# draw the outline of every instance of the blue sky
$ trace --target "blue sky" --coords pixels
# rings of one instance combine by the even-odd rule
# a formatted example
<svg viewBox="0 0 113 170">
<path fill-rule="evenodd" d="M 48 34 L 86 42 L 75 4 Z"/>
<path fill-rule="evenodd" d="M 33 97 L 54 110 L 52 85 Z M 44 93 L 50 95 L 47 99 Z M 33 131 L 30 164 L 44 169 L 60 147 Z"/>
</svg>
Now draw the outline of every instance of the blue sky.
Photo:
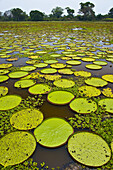
<svg viewBox="0 0 113 170">
<path fill-rule="evenodd" d="M 6 12 L 4 11 L 9 10 L 13 8 L 17 8 L 17 7 L 22 9 L 22 10 L 27 12 L 28 15 L 31 10 L 38 10 L 42 12 L 45 12 L 46 14 L 50 14 L 52 9 L 56 7 L 56 6 L 63 7 L 61 8 L 65 9 L 65 7 L 69 7 L 75 10 L 75 15 L 77 15 L 77 13 L 80 7 L 80 2 L 82 2 L 84 3 L 88 1 L 94 3 L 95 5 L 95 6 L 94 10 L 96 14 L 100 14 L 99 13 L 103 14 L 107 14 L 109 10 L 113 7 L 113 0 L 82 0 L 0 0 L 0 11 L 2 12 Z"/>
</svg>

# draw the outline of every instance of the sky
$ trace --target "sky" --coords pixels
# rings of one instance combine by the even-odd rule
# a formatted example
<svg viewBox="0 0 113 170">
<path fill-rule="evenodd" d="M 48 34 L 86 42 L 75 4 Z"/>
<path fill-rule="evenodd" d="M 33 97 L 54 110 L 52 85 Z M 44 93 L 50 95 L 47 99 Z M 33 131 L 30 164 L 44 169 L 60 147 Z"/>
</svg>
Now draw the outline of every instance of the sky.
<svg viewBox="0 0 113 170">
<path fill-rule="evenodd" d="M 80 8 L 80 5 L 79 5 L 81 2 L 84 3 L 89 1 L 90 2 L 94 4 L 95 6 L 94 10 L 96 15 L 101 13 L 103 15 L 108 13 L 109 11 L 113 6 L 113 0 L 0 0 L 0 11 L 3 12 L 4 12 L 11 9 L 15 8 L 19 8 L 26 12 L 28 15 L 31 10 L 38 10 L 45 13 L 46 15 L 50 14 L 52 9 L 58 6 L 58 7 L 62 7 L 64 9 L 67 7 L 71 7 L 70 8 L 75 10 L 75 15 L 77 15 Z M 66 10 L 64 10 L 64 15 L 65 13 L 66 15 Z"/>
</svg>

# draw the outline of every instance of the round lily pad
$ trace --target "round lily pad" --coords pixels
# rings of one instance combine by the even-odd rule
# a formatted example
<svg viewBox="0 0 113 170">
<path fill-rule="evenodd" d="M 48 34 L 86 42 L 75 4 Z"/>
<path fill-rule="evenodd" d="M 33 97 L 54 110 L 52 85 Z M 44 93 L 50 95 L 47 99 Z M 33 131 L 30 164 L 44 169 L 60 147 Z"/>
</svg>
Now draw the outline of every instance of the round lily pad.
<svg viewBox="0 0 113 170">
<path fill-rule="evenodd" d="M 108 145 L 99 135 L 91 133 L 92 132 L 78 132 L 80 133 L 76 133 L 71 136 L 68 141 L 68 151 L 73 158 L 77 161 L 87 166 L 97 167 L 101 166 L 105 164 L 110 160 L 111 156 L 111 151 Z"/>
<path fill-rule="evenodd" d="M 62 74 L 71 75 L 73 74 L 73 71 L 71 69 L 65 68 L 64 69 L 60 69 L 59 68 L 58 73 Z"/>
<path fill-rule="evenodd" d="M 45 63 L 37 63 L 35 64 L 34 65 L 34 66 L 40 68 L 47 67 L 49 65 Z"/>
<path fill-rule="evenodd" d="M 34 131 L 34 134 L 38 143 L 46 147 L 48 147 L 52 148 L 60 146 L 66 143 L 67 140 L 69 136 L 73 133 L 73 129 L 71 125 L 63 119 L 61 118 L 50 118 L 45 120 L 44 120 L 41 125 L 37 127 Z"/>
<path fill-rule="evenodd" d="M 4 69 L 0 69 L 0 75 L 3 75 L 9 73 L 9 70 Z"/>
<path fill-rule="evenodd" d="M 82 94 L 87 97 L 91 97 L 98 96 L 101 94 L 101 91 L 95 87 L 91 86 L 84 85 L 84 86 L 79 87 L 79 89 L 78 89 L 80 94 Z"/>
<path fill-rule="evenodd" d="M 33 86 L 28 89 L 29 93 L 36 95 L 37 94 L 46 94 L 51 91 L 51 87 L 45 84 L 37 84 Z"/>
<path fill-rule="evenodd" d="M 26 61 L 26 64 L 34 64 L 38 63 L 38 60 L 30 60 Z"/>
<path fill-rule="evenodd" d="M 95 112 L 97 110 L 97 106 L 96 102 L 93 101 L 93 100 L 86 98 L 77 98 L 73 100 L 72 101 L 70 104 L 70 108 L 74 111 L 78 113 L 85 114 L 92 113 L 90 112 Z"/>
<path fill-rule="evenodd" d="M 2 63 L 4 64 L 0 64 L 0 69 L 8 68 L 12 67 L 12 64 L 8 64 Z"/>
<path fill-rule="evenodd" d="M 28 108 L 23 110 L 22 110 L 18 112 L 14 113 L 10 119 L 10 122 L 13 127 L 20 130 L 27 130 L 35 128 L 43 121 L 43 116 L 42 112 L 38 110 L 33 108 L 33 109 Z"/>
<path fill-rule="evenodd" d="M 71 93 L 67 91 L 54 91 L 50 93 L 49 93 L 47 97 L 47 99 L 50 103 L 60 105 L 64 105 L 69 103 L 74 97 L 75 96 Z"/>
<path fill-rule="evenodd" d="M 67 64 L 74 65 L 80 65 L 81 63 L 81 61 L 74 60 L 70 60 L 66 62 Z"/>
<path fill-rule="evenodd" d="M 28 75 L 28 72 L 22 71 L 14 71 L 16 72 L 12 72 L 7 75 L 11 78 L 21 78 Z"/>
<path fill-rule="evenodd" d="M 105 88 L 104 90 L 103 88 L 102 94 L 107 97 L 113 97 L 113 93 L 111 88 Z"/>
<path fill-rule="evenodd" d="M 8 80 L 10 78 L 6 75 L 0 75 L 0 83 Z"/>
<path fill-rule="evenodd" d="M 8 134 L 4 136 L 0 139 L 0 164 L 4 166 L 5 167 L 11 165 L 13 165 L 21 163 L 29 158 L 33 153 L 36 147 L 36 141 L 32 134 L 28 133 L 29 132 L 19 131 L 15 131 L 17 132 L 13 132 Z"/>
<path fill-rule="evenodd" d="M 0 97 L 3 96 L 5 96 L 8 92 L 8 88 L 4 86 L 0 86 Z"/>
<path fill-rule="evenodd" d="M 113 83 L 113 74 L 106 74 L 108 75 L 103 75 L 102 78 L 107 81 Z"/>
<path fill-rule="evenodd" d="M 51 80 L 52 81 L 60 79 L 62 76 L 57 74 L 55 75 L 44 75 L 44 78 L 48 80 Z"/>
<path fill-rule="evenodd" d="M 27 88 L 33 86 L 35 83 L 35 81 L 31 79 L 26 80 L 28 79 L 24 80 L 22 80 L 15 82 L 14 87 L 21 88 Z"/>
<path fill-rule="evenodd" d="M 41 72 L 41 73 L 46 74 L 53 74 L 57 72 L 57 69 L 53 68 L 44 68 L 46 69 L 42 69 Z"/>
<path fill-rule="evenodd" d="M 75 82 L 71 80 L 65 79 L 61 79 L 54 81 L 53 84 L 58 87 L 66 88 L 73 87 L 75 84 Z"/>
<path fill-rule="evenodd" d="M 104 61 L 94 61 L 93 63 L 98 65 L 103 66 L 107 65 L 108 63 Z"/>
<path fill-rule="evenodd" d="M 104 80 L 100 78 L 94 77 L 90 77 L 92 78 L 89 78 L 86 80 L 85 81 L 86 84 L 91 85 L 97 87 L 102 87 L 107 85 L 108 84 L 107 81 Z"/>
<path fill-rule="evenodd" d="M 89 62 L 95 61 L 95 59 L 93 58 L 87 57 L 85 57 L 81 59 L 82 61 Z"/>
<path fill-rule="evenodd" d="M 58 62 L 58 60 L 45 60 L 44 63 L 49 64 L 53 64 Z"/>
<path fill-rule="evenodd" d="M 19 105 L 22 99 L 20 96 L 16 95 L 7 95 L 5 96 L 0 98 L 0 110 L 9 110 Z"/>
<path fill-rule="evenodd" d="M 91 73 L 86 71 L 77 71 L 73 73 L 75 74 L 73 75 L 77 76 L 86 77 L 90 77 L 91 75 Z"/>
<path fill-rule="evenodd" d="M 57 63 L 49 65 L 53 68 L 65 68 L 66 66 L 66 64 L 60 63 Z"/>
<path fill-rule="evenodd" d="M 20 68 L 20 70 L 25 71 L 32 71 L 36 69 L 36 67 L 32 66 L 24 66 Z"/>
<path fill-rule="evenodd" d="M 58 54 L 52 54 L 49 56 L 56 58 L 60 57 L 62 55 Z"/>
<path fill-rule="evenodd" d="M 102 66 L 94 64 L 87 64 L 85 67 L 89 69 L 94 69 L 95 70 L 102 69 Z"/>
<path fill-rule="evenodd" d="M 102 108 L 106 109 L 104 110 L 110 113 L 113 113 L 113 99 L 111 98 L 104 98 L 106 99 L 102 99 L 98 102 L 98 106 L 99 104 Z"/>
</svg>

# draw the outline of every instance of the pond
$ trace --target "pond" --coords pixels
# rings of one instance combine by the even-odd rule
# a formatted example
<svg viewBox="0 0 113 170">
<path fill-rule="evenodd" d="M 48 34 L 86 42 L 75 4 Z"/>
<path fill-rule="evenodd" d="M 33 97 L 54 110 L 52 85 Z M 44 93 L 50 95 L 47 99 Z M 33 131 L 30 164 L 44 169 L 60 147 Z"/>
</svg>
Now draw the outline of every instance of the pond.
<svg viewBox="0 0 113 170">
<path fill-rule="evenodd" d="M 6 169 L 2 165 L 16 168 L 18 163 L 18 170 L 20 165 L 25 166 L 30 168 L 29 157 L 33 159 L 39 169 L 91 169 L 113 169 L 113 157 L 111 156 L 113 151 L 113 33 L 113 23 L 73 22 L 19 22 L 5 23 L 6 22 L 0 24 L 0 120 L 0 132 L 1 142 L 10 133 L 17 135 L 18 131 L 24 133 L 26 129 L 19 129 L 14 126 L 16 119 L 11 124 L 12 115 L 25 109 L 35 109 L 39 110 L 43 115 L 43 120 L 33 128 L 27 129 L 26 134 L 30 132 L 37 141 L 35 150 L 22 161 L 14 163 L 10 163 L 10 155 L 8 160 L 0 155 L 0 159 L 1 169 Z M 54 141 L 54 137 L 50 131 L 50 136 L 46 140 L 46 130 L 49 136 L 48 124 L 45 127 L 40 140 L 38 140 L 34 130 L 42 128 L 47 121 L 52 120 L 52 118 L 61 118 L 57 121 L 63 120 L 69 127 L 73 129 L 69 134 L 64 141 L 54 147 L 49 146 L 40 142 L 44 138 L 44 142 L 50 138 Z M 92 160 L 82 161 L 83 158 L 75 158 L 69 149 L 69 141 L 71 141 L 71 136 L 73 136 L 73 131 L 75 135 L 84 133 L 83 137 L 89 135 L 89 141 L 90 139 L 90 134 L 92 139 L 96 136 L 96 142 L 94 147 L 94 152 L 97 156 L 90 155 Z M 98 139 L 105 143 L 102 146 L 108 147 L 108 155 L 104 158 L 105 151 L 101 152 L 103 160 L 97 161 L 99 153 L 95 150 L 99 150 L 100 145 L 98 146 Z M 58 128 L 54 129 L 52 124 L 53 135 L 58 132 L 58 135 L 63 133 L 64 128 L 60 132 L 58 123 Z M 84 144 L 80 142 L 80 156 Z M 22 122 L 27 119 L 26 116 L 22 118 Z M 35 117 L 31 116 L 35 123 Z M 89 151 L 92 147 L 90 145 L 92 141 L 89 145 Z M 88 158 L 89 153 L 84 156 Z M 87 148 L 83 152 L 88 152 Z M 28 158 L 28 163 L 26 166 L 26 161 Z M 67 134 L 66 133 L 60 138 L 62 138 Z M 88 145 L 87 140 L 85 146 Z M 14 97 L 19 97 L 16 99 L 12 97 Z M 20 121 L 20 118 L 17 123 Z"/>
</svg>

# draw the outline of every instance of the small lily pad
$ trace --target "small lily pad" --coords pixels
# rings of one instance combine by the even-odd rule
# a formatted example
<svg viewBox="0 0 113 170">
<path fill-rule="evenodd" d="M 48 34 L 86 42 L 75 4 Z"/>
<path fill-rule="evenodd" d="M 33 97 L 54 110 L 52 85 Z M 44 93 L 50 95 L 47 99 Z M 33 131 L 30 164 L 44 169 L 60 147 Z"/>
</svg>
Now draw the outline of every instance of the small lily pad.
<svg viewBox="0 0 113 170">
<path fill-rule="evenodd" d="M 9 110 L 19 105 L 22 99 L 20 96 L 16 95 L 7 95 L 5 96 L 0 98 L 0 110 Z"/>
<path fill-rule="evenodd" d="M 49 93 L 47 97 L 47 99 L 50 103 L 60 105 L 64 105 L 69 103 L 74 97 L 75 96 L 71 93 L 67 91 L 54 91 L 50 93 Z"/>
<path fill-rule="evenodd" d="M 102 66 L 94 64 L 87 64 L 85 67 L 89 69 L 94 69 L 95 70 L 102 69 Z"/>
<path fill-rule="evenodd" d="M 111 151 L 108 145 L 99 135 L 89 132 L 78 132 L 80 133 L 76 133 L 71 136 L 68 141 L 68 151 L 73 158 L 77 161 L 87 166 L 97 167 L 101 166 L 105 164 L 110 160 L 111 156 Z"/>
<path fill-rule="evenodd" d="M 11 165 L 13 165 L 21 163 L 29 158 L 33 153 L 36 147 L 36 141 L 32 134 L 28 133 L 29 132 L 19 131 L 15 131 L 17 132 L 13 132 L 8 134 L 4 136 L 0 139 L 0 164 L 4 166 L 5 167 Z"/>
<path fill-rule="evenodd" d="M 37 94 L 46 94 L 51 91 L 51 87 L 45 84 L 37 84 L 33 86 L 28 89 L 29 93 L 36 95 Z"/>
<path fill-rule="evenodd" d="M 5 96 L 8 92 L 8 88 L 4 86 L 0 86 L 0 97 Z"/>
<path fill-rule="evenodd" d="M 28 72 L 22 71 L 14 71 L 16 72 L 12 72 L 7 75 L 11 78 L 21 78 L 28 75 Z"/>
<path fill-rule="evenodd" d="M 106 74 L 108 75 L 103 75 L 102 78 L 107 81 L 113 83 L 113 74 Z"/>
<path fill-rule="evenodd" d="M 91 86 L 89 86 L 85 85 L 85 86 L 78 87 L 80 88 L 78 89 L 80 94 L 82 94 L 87 97 L 91 97 L 98 96 L 101 94 L 101 91 L 95 87 Z"/>
<path fill-rule="evenodd" d="M 27 88 L 33 86 L 35 83 L 35 81 L 30 79 L 27 80 L 26 78 L 26 80 L 22 80 L 15 82 L 14 87 L 21 88 Z"/>
<path fill-rule="evenodd" d="M 75 84 L 75 82 L 71 80 L 65 79 L 61 79 L 54 81 L 53 84 L 58 87 L 66 88 L 73 87 Z"/>
<path fill-rule="evenodd" d="M 111 98 L 104 98 L 106 99 L 102 99 L 98 102 L 98 106 L 99 104 L 102 108 L 106 109 L 104 110 L 110 113 L 113 113 L 113 99 Z"/>
<path fill-rule="evenodd" d="M 35 128 L 43 121 L 43 116 L 42 112 L 38 110 L 33 108 L 33 109 L 28 108 L 23 110 L 22 110 L 18 112 L 14 113 L 10 119 L 10 122 L 13 127 L 20 130 L 27 130 Z"/>
<path fill-rule="evenodd" d="M 8 80 L 10 78 L 6 75 L 0 75 L 0 83 Z"/>
<path fill-rule="evenodd" d="M 70 108 L 74 111 L 78 113 L 85 114 L 92 113 L 90 112 L 95 112 L 97 110 L 97 106 L 96 102 L 93 101 L 93 100 L 85 98 L 77 98 L 73 100 L 72 100 L 70 104 Z"/>
<path fill-rule="evenodd" d="M 92 78 L 89 78 L 86 80 L 85 81 L 86 84 L 91 85 L 97 87 L 103 87 L 107 85 L 108 84 L 107 81 L 104 80 L 100 78 L 94 77 L 90 77 Z"/>
<path fill-rule="evenodd" d="M 69 136 L 73 133 L 73 129 L 71 125 L 63 119 L 61 118 L 49 118 L 45 120 L 44 120 L 41 125 L 37 127 L 34 131 L 34 134 L 38 143 L 46 147 L 48 147 L 52 148 L 60 146 L 66 143 L 67 140 Z"/>
</svg>

